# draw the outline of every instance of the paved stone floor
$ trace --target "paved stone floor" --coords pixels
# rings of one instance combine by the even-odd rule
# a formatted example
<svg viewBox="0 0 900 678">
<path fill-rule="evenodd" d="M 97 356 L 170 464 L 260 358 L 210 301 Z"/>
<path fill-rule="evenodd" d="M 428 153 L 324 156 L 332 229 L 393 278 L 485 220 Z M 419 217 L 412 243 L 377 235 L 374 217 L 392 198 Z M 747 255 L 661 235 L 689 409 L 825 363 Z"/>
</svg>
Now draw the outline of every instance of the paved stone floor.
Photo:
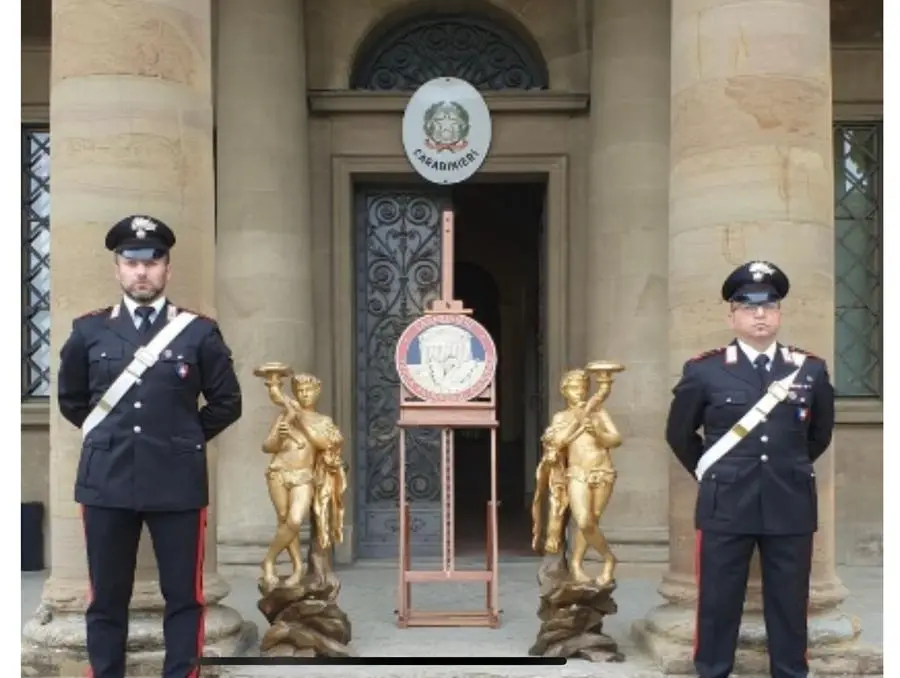
<svg viewBox="0 0 900 678">
<path fill-rule="evenodd" d="M 361 657 L 524 657 L 537 632 L 536 559 L 510 559 L 501 563 L 501 606 L 504 620 L 500 629 L 398 629 L 394 622 L 396 571 L 390 564 L 360 562 L 342 571 L 341 605 L 353 622 L 353 646 Z M 573 678 L 584 676 L 607 676 L 611 678 L 654 678 L 660 675 L 645 657 L 638 655 L 629 637 L 630 625 L 661 601 L 656 591 L 662 570 L 659 566 L 642 566 L 622 564 L 618 572 L 619 586 L 615 596 L 619 606 L 618 614 L 609 618 L 603 629 L 618 641 L 628 660 L 623 664 L 593 665 L 576 660 L 563 667 L 524 667 L 500 666 L 442 667 L 433 665 L 420 667 L 261 667 L 231 668 L 226 673 L 232 678 L 263 677 L 390 676 L 442 678 L 510 676 L 516 678 L 554 676 Z M 843 609 L 861 618 L 865 642 L 882 645 L 882 568 L 839 568 L 839 577 L 852 592 Z M 413 587 L 413 603 L 420 608 L 479 608 L 483 603 L 483 585 L 437 585 Z M 253 571 L 223 571 L 233 588 L 225 602 L 239 611 L 246 620 L 256 622 L 262 633 L 266 628 L 265 620 L 256 608 L 257 593 Z M 37 607 L 45 574 L 25 574 L 22 579 L 22 613 L 24 621 Z"/>
</svg>

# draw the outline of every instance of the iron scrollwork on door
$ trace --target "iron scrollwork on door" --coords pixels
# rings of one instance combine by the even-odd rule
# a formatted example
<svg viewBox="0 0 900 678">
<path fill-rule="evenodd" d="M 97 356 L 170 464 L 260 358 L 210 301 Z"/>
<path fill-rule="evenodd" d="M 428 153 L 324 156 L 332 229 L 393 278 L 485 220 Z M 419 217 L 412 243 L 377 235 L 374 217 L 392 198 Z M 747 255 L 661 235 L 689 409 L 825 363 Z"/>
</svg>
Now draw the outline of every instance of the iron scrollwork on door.
<svg viewBox="0 0 900 678">
<path fill-rule="evenodd" d="M 396 342 L 408 324 L 420 316 L 432 301 L 440 296 L 441 266 L 441 211 L 443 204 L 435 192 L 426 190 L 382 191 L 363 189 L 358 198 L 357 265 L 357 435 L 362 446 L 359 471 L 360 493 L 367 506 L 398 501 L 398 448 L 400 432 L 396 424 L 399 414 L 399 381 L 394 362 Z M 440 500 L 440 439 L 438 429 L 410 429 L 406 436 L 408 493 L 412 502 L 434 502 Z"/>
<path fill-rule="evenodd" d="M 466 15 L 431 15 L 405 22 L 370 41 L 373 47 L 362 50 L 357 57 L 351 84 L 351 89 L 412 91 L 433 78 L 450 76 L 464 79 L 480 90 L 529 89 L 547 89 L 549 81 L 546 65 L 541 55 L 517 35 L 498 23 L 485 18 Z"/>
</svg>

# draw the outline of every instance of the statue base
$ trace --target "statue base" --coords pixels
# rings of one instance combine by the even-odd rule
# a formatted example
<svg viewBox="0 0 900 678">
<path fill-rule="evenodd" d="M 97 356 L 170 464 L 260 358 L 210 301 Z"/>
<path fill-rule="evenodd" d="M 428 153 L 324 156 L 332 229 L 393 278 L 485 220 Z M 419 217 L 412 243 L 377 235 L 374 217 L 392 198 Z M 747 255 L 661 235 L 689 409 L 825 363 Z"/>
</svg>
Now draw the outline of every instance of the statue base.
<svg viewBox="0 0 900 678">
<path fill-rule="evenodd" d="M 860 631 L 859 619 L 836 611 L 811 615 L 808 622 L 808 658 L 811 676 L 881 676 L 883 672 L 883 657 L 882 648 L 867 645 L 859 641 Z M 632 634 L 639 647 L 647 653 L 664 675 L 682 676 L 695 674 L 693 662 L 693 637 L 696 613 L 695 608 L 672 603 L 658 607 L 633 625 Z M 766 632 L 762 615 L 757 612 L 745 612 L 741 626 L 735 661 L 735 672 L 741 675 L 769 675 L 769 658 L 766 645 Z"/>
<path fill-rule="evenodd" d="M 332 570 L 327 558 L 318 553 L 318 549 L 310 549 L 309 570 L 296 586 L 285 586 L 283 579 L 273 588 L 260 579 L 259 590 L 263 596 L 258 603 L 258 608 L 266 618 L 270 625 L 260 642 L 260 655 L 266 657 L 352 657 L 357 655 L 348 645 L 351 640 L 351 623 L 345 612 L 338 607 L 337 600 L 340 589 L 340 582 Z"/>
<path fill-rule="evenodd" d="M 540 605 L 538 611 L 538 616 L 542 623 L 535 643 L 529 650 L 530 656 L 581 658 L 593 662 L 622 662 L 626 658 L 619 650 L 616 642 L 601 631 L 605 616 L 617 613 L 617 606 L 612 596 L 616 586 L 614 581 L 604 585 L 593 582 L 578 583 L 572 579 L 564 556 L 545 558 L 538 573 Z"/>
</svg>

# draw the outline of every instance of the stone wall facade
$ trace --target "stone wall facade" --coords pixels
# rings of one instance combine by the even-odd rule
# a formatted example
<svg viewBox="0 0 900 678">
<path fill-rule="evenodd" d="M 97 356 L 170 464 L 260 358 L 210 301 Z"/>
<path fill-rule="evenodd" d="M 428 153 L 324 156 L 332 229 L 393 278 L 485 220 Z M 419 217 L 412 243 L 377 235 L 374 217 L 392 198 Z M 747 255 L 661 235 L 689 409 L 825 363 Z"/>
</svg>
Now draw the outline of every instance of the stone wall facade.
<svg viewBox="0 0 900 678">
<path fill-rule="evenodd" d="M 267 423 L 269 405 L 249 374 L 254 364 L 275 354 L 320 373 L 326 381 L 323 403 L 346 429 L 352 429 L 352 369 L 345 354 L 353 348 L 343 319 L 350 311 L 346 292 L 350 262 L 340 258 L 341 218 L 335 207 L 349 197 L 349 172 L 405 172 L 398 139 L 403 97 L 374 105 L 362 95 L 345 97 L 355 56 L 387 26 L 415 13 L 436 10 L 438 3 L 385 0 L 370 2 L 307 0 L 301 28 L 281 19 L 289 4 L 267 3 L 271 11 L 239 15 L 241 3 L 220 2 L 213 32 L 217 46 L 215 103 L 219 130 L 218 181 L 217 309 L 236 357 L 250 402 L 241 424 L 222 438 L 218 491 L 235 498 L 220 509 L 219 536 L 225 555 L 235 549 L 234 563 L 251 562 L 256 546 L 238 554 L 250 536 L 268 530 L 271 509 L 262 483 L 247 484 L 248 473 L 258 475 L 265 460 L 244 451 L 255 448 Z M 557 110 L 528 110 L 528 102 L 496 105 L 494 154 L 486 172 L 546 171 L 534 158 L 551 156 L 558 176 L 554 250 L 566 252 L 556 265 L 549 263 L 549 305 L 557 308 L 548 354 L 551 375 L 600 351 L 614 351 L 639 372 L 617 392 L 617 415 L 635 450 L 621 459 L 621 482 L 608 519 L 612 537 L 638 534 L 658 545 L 667 535 L 667 462 L 659 430 L 671 380 L 665 361 L 664 324 L 666 280 L 658 268 L 666 262 L 660 239 L 643 229 L 622 242 L 614 224 L 636 219 L 660 227 L 666 217 L 666 173 L 642 188 L 614 181 L 614 170 L 641 161 L 650 173 L 663 166 L 668 148 L 668 118 L 643 119 L 635 112 L 665 108 L 664 92 L 636 92 L 637 84 L 652 81 L 654 69 L 667 79 L 668 23 L 645 8 L 630 18 L 627 3 L 605 2 L 604 24 L 591 23 L 592 12 L 580 1 L 507 2 L 439 4 L 441 11 L 466 12 L 477 8 L 533 43 L 546 59 L 551 94 L 572 99 L 553 101 Z M 881 405 L 876 402 L 840 402 L 835 460 L 836 560 L 848 564 L 881 563 Z M 838 120 L 880 119 L 882 108 L 882 54 L 879 46 L 835 44 L 831 52 L 833 119 Z M 49 501 L 49 409 L 44 403 L 23 403 L 22 501 Z M 49 45 L 27 42 L 23 48 L 23 122 L 49 120 Z M 249 264 L 279 252 L 288 257 L 282 269 L 296 272 L 281 282 L 296 316 L 272 324 L 261 316 L 241 314 L 252 299 L 264 299 L 273 306 L 289 302 L 253 292 L 267 271 Z M 305 74 L 271 71 L 266 61 L 299 49 L 305 36 Z M 303 177 L 304 165 L 296 159 L 308 154 L 308 194 L 272 191 L 279 174 Z M 584 288 L 614 290 L 616 297 L 585 298 Z M 245 40 L 249 54 L 240 54 L 240 34 L 257 31 L 261 40 Z M 604 265 L 589 266 L 582 253 L 593 249 Z M 262 175 L 263 194 L 246 188 Z M 310 92 L 311 111 L 303 105 L 304 88 Z M 253 204 L 273 211 L 264 219 Z M 593 313 L 571 312 L 590 303 Z M 637 550 L 634 558 L 659 558 Z M 592 134 L 599 140 L 592 146 L 583 142 Z M 711 299 L 718 281 L 708 280 Z M 590 190 L 594 175 L 602 191 Z M 614 263 L 624 259 L 627 276 Z M 662 202 L 647 197 L 659 190 Z M 287 219 L 279 232 L 278 213 Z M 284 160 L 272 163 L 274 149 Z"/>
<path fill-rule="evenodd" d="M 362 63 L 374 62 L 392 30 L 430 16 L 479 17 L 480 27 L 513 47 L 545 89 L 486 91 L 493 129 L 491 152 L 478 176 L 487 182 L 543 177 L 542 252 L 544 413 L 561 405 L 555 384 L 563 370 L 603 357 L 628 364 L 608 405 L 627 442 L 617 457 L 620 479 L 603 527 L 621 560 L 669 562 L 660 591 L 667 601 L 634 630 L 665 670 L 688 671 L 694 598 L 691 511 L 696 485 L 672 460 L 660 434 L 671 387 L 686 357 L 730 339 L 716 294 L 726 273 L 749 258 L 774 258 L 793 280 L 783 337 L 834 361 L 835 238 L 832 121 L 882 120 L 881 45 L 832 44 L 829 0 L 762 6 L 754 0 L 565 0 L 370 0 L 184 0 L 139 0 L 116 8 L 101 0 L 53 0 L 53 65 L 47 41 L 23 46 L 23 122 L 52 123 L 52 230 L 54 279 L 74 283 L 51 295 L 51 352 L 57 352 L 73 316 L 108 302 L 115 290 L 102 271 L 101 233 L 124 212 L 148 211 L 173 224 L 179 235 L 172 299 L 216 316 L 232 349 L 245 396 L 243 419 L 210 446 L 213 492 L 206 563 L 207 641 L 224 653 L 237 652 L 252 633 L 237 613 L 219 603 L 229 590 L 217 565 L 257 566 L 274 527 L 259 446 L 274 413 L 252 369 L 274 359 L 316 374 L 325 382 L 321 404 L 343 430 L 351 478 L 364 477 L 357 447 L 357 337 L 354 326 L 360 273 L 353 254 L 361 217 L 353 207 L 361 181 L 409 181 L 399 130 L 408 91 L 369 92 L 353 84 Z M 835 573 L 835 563 L 881 563 L 882 403 L 856 399 L 839 402 L 835 451 L 818 462 L 819 514 L 810 602 L 812 627 L 833 630 L 846 592 Z M 53 624 L 26 626 L 23 662 L 40 667 L 60 662 L 59 643 L 80 638 L 86 580 L 77 509 L 70 496 L 78 436 L 61 422 L 49 403 L 23 403 L 22 498 L 49 504 L 47 534 L 52 572 L 42 596 L 55 613 Z M 354 481 L 346 496 L 345 542 L 335 552 L 340 562 L 356 559 L 362 535 L 390 534 L 397 513 L 389 498 L 378 509 Z M 819 635 L 810 657 L 818 667 L 865 674 L 866 652 L 849 651 L 855 630 Z M 133 605 L 158 643 L 161 602 L 147 540 L 143 540 Z M 758 569 L 750 581 L 748 629 L 760 630 Z M 448 49 L 422 28 L 418 51 Z M 760 669 L 766 658 L 749 648 L 743 669 Z M 525 469 L 536 463 L 536 444 L 525 445 Z M 147 666 L 159 658 L 148 649 Z"/>
</svg>

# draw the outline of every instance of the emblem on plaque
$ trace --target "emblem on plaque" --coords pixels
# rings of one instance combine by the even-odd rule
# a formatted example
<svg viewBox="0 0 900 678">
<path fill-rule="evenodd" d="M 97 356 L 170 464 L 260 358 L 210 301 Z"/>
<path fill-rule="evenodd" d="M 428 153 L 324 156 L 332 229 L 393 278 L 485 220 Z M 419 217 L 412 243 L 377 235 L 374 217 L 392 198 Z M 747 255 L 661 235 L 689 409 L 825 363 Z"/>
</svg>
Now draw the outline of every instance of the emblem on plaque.
<svg viewBox="0 0 900 678">
<path fill-rule="evenodd" d="M 424 142 L 426 147 L 439 153 L 446 151 L 456 153 L 465 149 L 468 145 L 468 135 L 470 130 L 469 115 L 465 108 L 457 102 L 452 101 L 446 102 L 442 101 L 432 105 L 425 113 L 423 127 L 426 137 Z"/>
<path fill-rule="evenodd" d="M 467 315 L 437 314 L 422 317 L 410 324 L 400 337 L 396 351 L 396 364 L 400 380 L 412 395 L 427 401 L 450 402 L 464 402 L 480 396 L 492 381 L 497 365 L 496 349 L 492 339 L 483 326 Z"/>
</svg>

